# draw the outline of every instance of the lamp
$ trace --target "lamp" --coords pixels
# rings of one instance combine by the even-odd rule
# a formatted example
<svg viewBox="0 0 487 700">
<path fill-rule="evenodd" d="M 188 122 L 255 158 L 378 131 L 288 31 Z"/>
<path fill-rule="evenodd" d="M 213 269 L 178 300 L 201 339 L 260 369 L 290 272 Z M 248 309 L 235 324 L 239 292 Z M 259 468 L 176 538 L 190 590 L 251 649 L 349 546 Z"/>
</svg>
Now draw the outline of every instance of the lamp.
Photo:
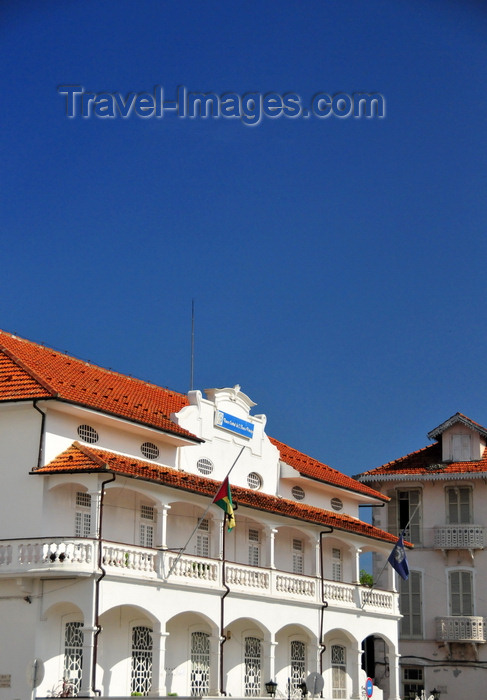
<svg viewBox="0 0 487 700">
<path fill-rule="evenodd" d="M 277 687 L 277 683 L 271 680 L 264 684 L 266 685 L 265 686 L 266 691 L 271 697 L 275 697 L 275 695 Z"/>
</svg>

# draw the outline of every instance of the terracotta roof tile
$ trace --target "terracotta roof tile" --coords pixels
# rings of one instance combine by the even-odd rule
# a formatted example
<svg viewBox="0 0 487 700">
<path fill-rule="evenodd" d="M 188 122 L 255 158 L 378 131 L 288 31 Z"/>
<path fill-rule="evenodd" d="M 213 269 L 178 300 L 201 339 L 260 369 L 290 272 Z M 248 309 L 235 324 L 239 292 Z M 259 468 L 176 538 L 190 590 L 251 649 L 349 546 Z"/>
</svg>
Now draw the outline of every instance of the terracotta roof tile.
<svg viewBox="0 0 487 700">
<path fill-rule="evenodd" d="M 0 401 L 41 398 L 56 398 L 131 420 L 200 441 L 170 419 L 171 414 L 178 412 L 190 402 L 185 395 L 106 369 L 0 330 Z M 271 441 L 278 449 L 283 461 L 289 464 L 303 475 L 321 482 L 327 483 L 384 501 L 389 499 L 372 489 L 271 437 Z"/>
<path fill-rule="evenodd" d="M 175 470 L 149 462 L 82 445 L 76 442 L 49 464 L 33 472 L 37 474 L 108 471 L 128 477 L 139 478 L 172 488 L 212 497 L 217 493 L 220 482 L 200 476 Z M 273 513 L 322 526 L 331 526 L 337 529 L 395 544 L 397 537 L 349 516 L 321 509 L 274 496 L 231 485 L 232 497 L 234 503 L 261 511 Z"/>
<path fill-rule="evenodd" d="M 361 480 L 380 481 L 380 476 L 403 475 L 420 475 L 476 473 L 487 472 L 487 447 L 484 451 L 481 459 L 476 461 L 442 462 L 442 449 L 440 443 L 436 442 L 412 453 L 374 469 L 363 473 L 358 476 Z"/>
<path fill-rule="evenodd" d="M 321 482 L 330 484 L 376 498 L 387 502 L 389 498 L 371 488 L 360 483 L 354 479 L 320 462 L 273 438 L 269 439 L 278 449 L 280 453 L 282 461 L 294 468 L 302 475 Z"/>
<path fill-rule="evenodd" d="M 165 431 L 200 440 L 170 420 L 170 414 L 189 404 L 186 396 L 143 381 L 105 369 L 13 335 L 0 331 L 0 400 L 11 400 L 54 397 L 149 425 Z"/>
</svg>

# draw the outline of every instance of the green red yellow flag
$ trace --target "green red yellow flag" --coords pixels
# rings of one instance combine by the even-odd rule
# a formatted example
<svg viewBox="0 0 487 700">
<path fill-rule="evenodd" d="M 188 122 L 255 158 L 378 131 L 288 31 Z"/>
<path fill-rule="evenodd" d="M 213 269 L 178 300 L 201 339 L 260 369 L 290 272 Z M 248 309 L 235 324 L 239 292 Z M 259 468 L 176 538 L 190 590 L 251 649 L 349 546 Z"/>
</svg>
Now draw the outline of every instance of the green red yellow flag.
<svg viewBox="0 0 487 700">
<path fill-rule="evenodd" d="M 226 513 L 227 521 L 227 528 L 229 533 L 236 525 L 230 487 L 228 476 L 223 482 L 221 486 L 213 500 L 213 502 L 218 506 Z"/>
</svg>

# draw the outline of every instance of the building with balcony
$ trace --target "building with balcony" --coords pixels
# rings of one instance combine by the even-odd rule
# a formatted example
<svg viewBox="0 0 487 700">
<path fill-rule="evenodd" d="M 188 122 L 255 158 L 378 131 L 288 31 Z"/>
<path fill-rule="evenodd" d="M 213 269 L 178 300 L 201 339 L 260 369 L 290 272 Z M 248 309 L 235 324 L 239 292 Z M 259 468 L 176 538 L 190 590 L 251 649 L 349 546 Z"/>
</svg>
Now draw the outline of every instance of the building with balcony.
<svg viewBox="0 0 487 700">
<path fill-rule="evenodd" d="M 414 698 L 424 688 L 426 695 L 434 688 L 441 693 L 441 700 L 484 697 L 487 680 L 487 657 L 485 619 L 487 612 L 487 598 L 484 587 L 487 576 L 487 555 L 485 551 L 487 516 L 485 505 L 487 498 L 487 429 L 458 412 L 427 435 L 433 444 L 359 476 L 360 483 L 370 485 L 391 498 L 386 508 L 374 510 L 373 524 L 396 535 L 406 527 L 405 537 L 416 545 L 409 555 L 409 580 L 400 582 L 400 644 L 401 698 Z M 384 565 L 381 555 L 374 555 L 376 575 Z"/>
<path fill-rule="evenodd" d="M 265 415 L 251 413 L 255 404 L 237 386 L 183 395 L 94 365 L 0 331 L 0 459 L 1 481 L 0 599 L 1 613 L 0 700 L 26 700 L 31 692 L 28 670 L 37 658 L 37 698 L 61 692 L 63 680 L 78 697 L 167 696 L 262 696 L 268 680 L 277 682 L 277 696 L 300 697 L 299 685 L 313 671 L 324 677 L 324 699 L 362 698 L 365 675 L 375 678 L 375 698 L 398 700 L 398 601 L 392 569 L 382 588 L 371 590 L 359 584 L 361 553 L 389 554 L 396 537 L 359 519 L 359 506 L 386 504 L 388 497 L 267 435 Z M 231 467 L 230 481 L 237 525 L 228 533 L 222 510 L 212 501 Z"/>
</svg>

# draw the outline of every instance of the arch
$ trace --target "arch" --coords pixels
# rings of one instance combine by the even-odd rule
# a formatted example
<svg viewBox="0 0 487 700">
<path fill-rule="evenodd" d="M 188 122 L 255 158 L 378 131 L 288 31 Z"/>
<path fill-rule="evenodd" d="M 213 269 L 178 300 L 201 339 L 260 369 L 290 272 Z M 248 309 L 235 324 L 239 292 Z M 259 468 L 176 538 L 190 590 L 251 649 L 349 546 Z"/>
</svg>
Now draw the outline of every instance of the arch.
<svg viewBox="0 0 487 700">
<path fill-rule="evenodd" d="M 372 678 L 375 686 L 379 687 L 384 693 L 385 697 L 389 696 L 391 692 L 391 688 L 395 687 L 396 662 L 397 648 L 395 643 L 385 634 L 379 633 L 370 635 L 362 640 L 361 646 L 362 650 L 362 668 L 368 677 Z"/>
<path fill-rule="evenodd" d="M 318 640 L 316 634 L 304 625 L 297 624 L 287 624 L 280 628 L 275 637 L 275 680 L 278 685 L 278 690 L 285 695 L 299 696 L 299 684 L 303 682 L 310 673 L 318 670 Z"/>
<path fill-rule="evenodd" d="M 217 694 L 218 685 L 219 633 L 219 626 L 207 615 L 198 611 L 186 610 L 171 617 L 166 624 L 166 631 L 167 635 L 165 663 L 166 671 L 166 692 L 187 696 L 194 694 Z"/>
</svg>

